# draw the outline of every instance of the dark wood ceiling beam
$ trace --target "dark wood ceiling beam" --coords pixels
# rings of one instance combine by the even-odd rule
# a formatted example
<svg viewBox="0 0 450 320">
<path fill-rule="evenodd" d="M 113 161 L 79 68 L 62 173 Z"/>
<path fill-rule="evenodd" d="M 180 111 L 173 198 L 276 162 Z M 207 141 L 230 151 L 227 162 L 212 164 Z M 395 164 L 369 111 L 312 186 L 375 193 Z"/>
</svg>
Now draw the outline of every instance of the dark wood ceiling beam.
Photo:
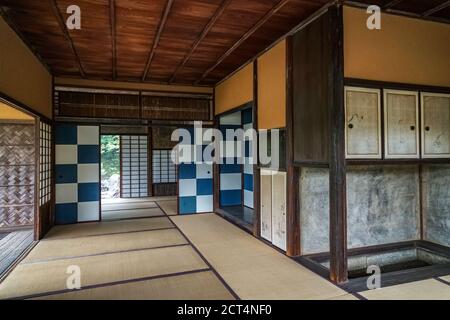
<svg viewBox="0 0 450 320">
<path fill-rule="evenodd" d="M 59 25 L 61 30 L 73 53 L 78 64 L 80 73 L 83 78 L 87 77 L 86 76 L 85 72 L 82 65 L 80 58 L 75 47 L 67 29 L 60 11 L 56 2 L 56 0 L 49 0 L 50 5 Z"/>
<path fill-rule="evenodd" d="M 145 81 L 148 75 L 151 64 L 157 47 L 158 47 L 160 39 L 162 34 L 174 1 L 175 0 L 167 0 L 167 1 L 158 29 L 157 33 L 153 42 L 153 43 L 148 59 L 142 78 L 143 83 Z"/>
<path fill-rule="evenodd" d="M 405 0 L 392 0 L 392 1 L 386 4 L 383 8 L 385 10 L 389 9 L 399 4 Z"/>
<path fill-rule="evenodd" d="M 231 2 L 233 0 L 223 0 L 223 1 L 212 17 L 207 24 L 200 35 L 194 43 L 189 52 L 183 61 L 177 68 L 169 81 L 169 84 L 173 83 L 179 71 L 184 67 L 191 57 L 203 39 L 204 39 L 216 22 L 220 17 Z"/>
<path fill-rule="evenodd" d="M 447 1 L 443 3 L 442 4 L 428 10 L 422 14 L 423 17 L 427 17 L 432 15 L 448 7 L 450 7 L 450 1 Z"/>
<path fill-rule="evenodd" d="M 245 41 L 251 36 L 263 25 L 275 14 L 291 0 L 281 0 L 268 12 L 249 30 L 230 48 L 218 59 L 216 63 L 205 71 L 202 75 L 200 79 L 195 82 L 196 85 L 200 83 L 206 76 L 218 66 L 233 52 Z"/>
<path fill-rule="evenodd" d="M 112 77 L 114 81 L 117 77 L 117 70 L 116 65 L 117 67 L 116 44 L 116 11 L 115 0 L 110 0 L 110 15 L 111 35 L 112 56 Z"/>
</svg>

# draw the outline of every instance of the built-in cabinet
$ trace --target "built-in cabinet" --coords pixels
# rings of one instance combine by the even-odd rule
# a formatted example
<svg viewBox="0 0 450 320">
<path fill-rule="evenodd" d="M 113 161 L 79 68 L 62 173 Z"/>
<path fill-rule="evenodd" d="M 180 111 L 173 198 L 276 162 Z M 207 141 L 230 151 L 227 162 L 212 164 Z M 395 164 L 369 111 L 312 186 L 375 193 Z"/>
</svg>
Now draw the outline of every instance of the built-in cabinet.
<svg viewBox="0 0 450 320">
<path fill-rule="evenodd" d="M 406 159 L 431 158 L 450 158 L 450 95 L 413 91 L 351 87 L 345 87 L 346 128 L 346 159 Z"/>
<path fill-rule="evenodd" d="M 275 246 L 286 251 L 286 173 L 267 170 L 261 170 L 261 222 L 261 237 L 270 242 Z"/>
</svg>

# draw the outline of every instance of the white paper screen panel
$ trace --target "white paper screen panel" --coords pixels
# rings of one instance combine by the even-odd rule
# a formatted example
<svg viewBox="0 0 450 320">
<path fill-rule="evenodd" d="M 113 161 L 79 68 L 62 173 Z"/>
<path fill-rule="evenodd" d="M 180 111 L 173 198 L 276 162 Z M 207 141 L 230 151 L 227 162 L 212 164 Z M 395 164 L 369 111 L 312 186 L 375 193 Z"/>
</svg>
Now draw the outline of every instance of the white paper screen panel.
<svg viewBox="0 0 450 320">
<path fill-rule="evenodd" d="M 272 175 L 272 244 L 277 247 L 283 250 L 286 250 L 286 238 L 287 234 L 286 231 L 287 227 L 286 212 L 286 173 L 282 172 L 277 172 Z"/>
<path fill-rule="evenodd" d="M 260 187 L 261 203 L 261 237 L 271 242 L 272 240 L 272 172 L 268 170 L 261 170 L 261 176 L 260 174 L 261 183 Z"/>
<path fill-rule="evenodd" d="M 52 145 L 51 136 L 51 126 L 43 122 L 40 122 L 40 137 L 39 172 L 39 205 L 45 204 L 51 200 L 51 186 L 52 170 L 51 166 L 52 162 L 51 153 L 51 143 Z"/>
<path fill-rule="evenodd" d="M 446 158 L 450 157 L 450 95 L 429 93 L 421 93 L 422 119 L 422 154 L 424 158 Z"/>
<path fill-rule="evenodd" d="M 121 159 L 122 171 L 121 175 L 122 185 L 121 193 L 123 198 L 131 198 L 146 197 L 149 195 L 148 190 L 148 141 L 147 136 L 121 136 Z"/>
<path fill-rule="evenodd" d="M 363 88 L 345 87 L 345 94 L 346 124 L 346 157 L 350 159 L 381 159 L 382 155 L 381 146 L 381 115 L 380 90 Z"/>
<path fill-rule="evenodd" d="M 385 158 L 391 159 L 400 158 L 419 158 L 419 123 L 418 92 L 393 90 L 384 90 L 384 103 L 385 125 Z"/>
<path fill-rule="evenodd" d="M 152 173 L 153 179 L 153 183 L 157 184 L 160 183 L 177 183 L 177 174 L 176 165 L 172 162 L 171 155 L 171 150 L 153 150 L 153 156 L 152 160 L 153 164 L 153 169 Z"/>
</svg>

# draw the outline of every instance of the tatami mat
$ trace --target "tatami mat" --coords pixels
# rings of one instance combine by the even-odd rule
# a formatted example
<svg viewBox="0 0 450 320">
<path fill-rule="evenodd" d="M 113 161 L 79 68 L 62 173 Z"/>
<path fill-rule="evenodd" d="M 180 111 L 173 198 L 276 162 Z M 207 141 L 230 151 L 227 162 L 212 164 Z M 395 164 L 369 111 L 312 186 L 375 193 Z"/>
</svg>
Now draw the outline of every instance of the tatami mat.
<svg viewBox="0 0 450 320">
<path fill-rule="evenodd" d="M 449 284 L 450 282 L 450 275 L 446 276 L 441 277 L 441 279 L 448 282 Z"/>
<path fill-rule="evenodd" d="M 19 264 L 12 272 L 0 285 L 0 299 L 25 296 L 68 289 L 66 283 L 68 277 L 67 270 L 68 266 L 79 266 L 81 271 L 81 283 L 82 287 L 140 278 L 177 273 L 208 268 L 192 247 L 188 246 L 175 247 L 128 252 L 64 260 L 57 260 L 44 263 L 28 264 Z"/>
<path fill-rule="evenodd" d="M 110 286 L 70 292 L 62 294 L 46 296 L 38 299 L 63 300 L 77 300 L 81 299 L 88 300 L 142 300 L 146 299 L 151 300 L 232 300 L 233 297 L 212 271 L 204 271 L 184 275 L 169 277 Z"/>
<path fill-rule="evenodd" d="M 157 202 L 159 206 L 167 215 L 171 216 L 178 215 L 177 202 L 176 200 L 174 201 L 159 201 Z"/>
<path fill-rule="evenodd" d="M 360 294 L 370 300 L 450 300 L 450 286 L 433 279 L 429 279 L 422 281 L 414 282 L 373 290 L 362 292 Z"/>
<path fill-rule="evenodd" d="M 173 227 L 173 225 L 167 217 L 157 217 L 155 218 L 151 218 L 131 220 L 123 220 L 107 222 L 98 222 L 69 225 L 56 226 L 51 229 L 45 238 L 48 240 L 88 236 L 130 232 L 135 231 L 150 230 Z"/>
<path fill-rule="evenodd" d="M 78 257 L 98 254 L 131 250 L 186 244 L 187 242 L 178 230 L 174 229 L 168 229 L 166 230 L 159 230 L 140 232 L 115 234 L 113 235 L 97 236 L 94 241 L 89 237 L 62 239 L 49 241 L 45 240 L 40 241 L 22 262 L 27 263 L 46 260 L 54 260 L 64 258 Z"/>
<path fill-rule="evenodd" d="M 307 269 L 221 218 L 214 214 L 201 214 L 203 215 L 181 216 L 172 217 L 173 221 L 200 251 L 227 283 L 237 294 L 241 299 L 328 299 L 345 295 L 344 291 Z"/>
<path fill-rule="evenodd" d="M 338 300 L 343 301 L 347 300 L 351 301 L 358 300 L 361 300 L 359 299 L 353 295 L 351 294 L 345 294 L 345 295 L 334 297 L 330 299 L 327 300 Z"/>
<path fill-rule="evenodd" d="M 155 208 L 157 207 L 156 202 L 152 201 L 147 201 L 145 202 L 139 202 L 127 203 L 107 204 L 102 204 L 102 208 L 101 206 L 102 211 L 124 210 L 135 209 L 142 209 Z"/>
<path fill-rule="evenodd" d="M 164 216 L 164 215 L 163 211 L 159 208 L 149 208 L 145 209 L 138 209 L 122 210 L 106 211 L 102 211 L 102 221 L 112 220 L 125 219 L 130 219 L 148 217 Z"/>
</svg>

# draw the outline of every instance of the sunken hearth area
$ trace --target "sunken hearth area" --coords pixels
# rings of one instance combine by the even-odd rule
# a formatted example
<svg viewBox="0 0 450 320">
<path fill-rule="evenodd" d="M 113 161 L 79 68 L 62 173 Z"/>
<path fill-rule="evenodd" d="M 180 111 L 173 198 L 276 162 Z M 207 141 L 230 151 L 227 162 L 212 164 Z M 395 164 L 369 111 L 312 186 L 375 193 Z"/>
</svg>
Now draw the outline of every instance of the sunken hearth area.
<svg viewBox="0 0 450 320">
<path fill-rule="evenodd" d="M 399 284 L 443 276 L 444 275 L 450 274 L 450 248 L 425 241 L 418 240 L 399 243 L 382 245 L 348 250 L 348 282 L 340 286 L 350 292 L 354 293 L 368 290 L 367 285 L 367 280 L 373 274 L 368 272 L 369 266 L 379 266 L 381 273 L 381 286 L 386 287 Z M 320 254 L 314 254 L 295 258 L 296 261 L 326 278 L 329 278 L 329 266 L 330 256 L 327 252 Z"/>
</svg>

